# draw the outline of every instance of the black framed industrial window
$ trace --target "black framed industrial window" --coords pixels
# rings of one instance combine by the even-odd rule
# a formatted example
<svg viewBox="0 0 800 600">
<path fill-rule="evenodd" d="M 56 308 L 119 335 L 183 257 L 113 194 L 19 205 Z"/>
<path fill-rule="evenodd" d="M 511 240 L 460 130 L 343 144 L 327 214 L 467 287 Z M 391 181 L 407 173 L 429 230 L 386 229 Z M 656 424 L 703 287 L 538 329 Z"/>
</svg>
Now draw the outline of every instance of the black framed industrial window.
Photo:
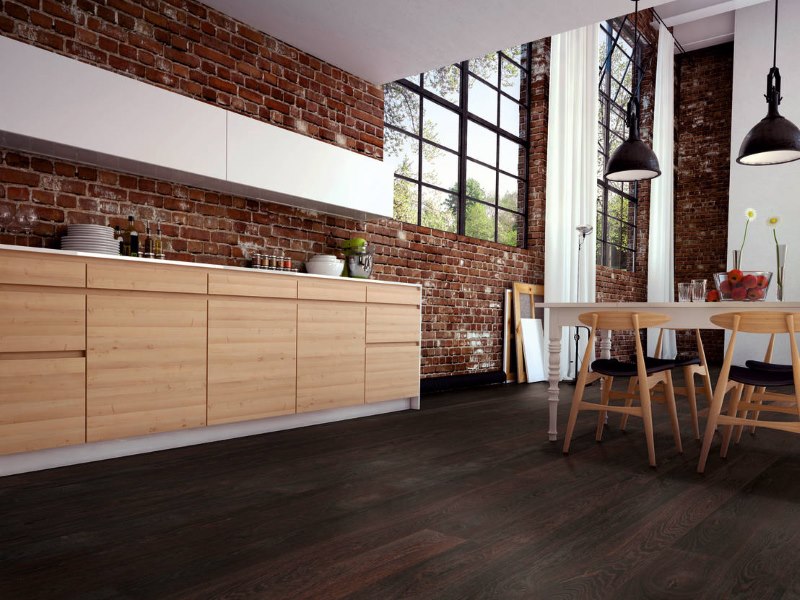
<svg viewBox="0 0 800 600">
<path fill-rule="evenodd" d="M 639 38 L 639 45 L 635 53 L 633 47 L 633 22 L 626 17 L 621 17 L 600 24 L 598 52 L 599 58 L 598 157 L 596 245 L 596 264 L 630 271 L 634 271 L 636 251 L 636 219 L 639 188 L 636 183 L 606 181 L 603 177 L 608 159 L 627 136 L 626 111 L 628 102 L 633 95 L 639 98 L 643 73 L 642 50 L 647 44 L 646 40 Z"/>
<path fill-rule="evenodd" d="M 384 160 L 394 166 L 394 215 L 397 220 L 514 246 L 525 246 L 528 180 L 530 43 L 408 77 L 384 86 L 385 106 Z"/>
</svg>

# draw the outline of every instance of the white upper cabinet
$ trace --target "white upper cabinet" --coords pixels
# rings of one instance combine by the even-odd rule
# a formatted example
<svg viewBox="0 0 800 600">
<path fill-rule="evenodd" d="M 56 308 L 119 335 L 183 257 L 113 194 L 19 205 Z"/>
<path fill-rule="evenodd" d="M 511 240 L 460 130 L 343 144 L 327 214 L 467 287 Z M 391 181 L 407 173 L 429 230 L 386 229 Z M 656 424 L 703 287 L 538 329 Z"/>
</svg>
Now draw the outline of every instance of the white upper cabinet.
<svg viewBox="0 0 800 600">
<path fill-rule="evenodd" d="M 0 145 L 113 169 L 286 204 L 318 211 L 361 218 L 371 215 L 392 216 L 392 175 L 390 166 L 384 162 L 198 101 L 170 91 L 26 44 L 0 36 Z"/>
</svg>

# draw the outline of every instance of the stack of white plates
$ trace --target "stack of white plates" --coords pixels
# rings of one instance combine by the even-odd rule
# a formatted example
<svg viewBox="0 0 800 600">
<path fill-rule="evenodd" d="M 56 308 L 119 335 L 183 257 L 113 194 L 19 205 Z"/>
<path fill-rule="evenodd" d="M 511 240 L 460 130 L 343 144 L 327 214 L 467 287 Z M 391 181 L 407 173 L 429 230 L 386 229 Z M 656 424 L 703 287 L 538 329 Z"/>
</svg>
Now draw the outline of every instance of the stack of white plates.
<svg viewBox="0 0 800 600">
<path fill-rule="evenodd" d="M 114 229 L 106 226 L 89 224 L 73 224 L 68 226 L 68 234 L 61 238 L 61 248 L 65 250 L 88 252 L 119 255 L 119 242 L 114 237 Z"/>
</svg>

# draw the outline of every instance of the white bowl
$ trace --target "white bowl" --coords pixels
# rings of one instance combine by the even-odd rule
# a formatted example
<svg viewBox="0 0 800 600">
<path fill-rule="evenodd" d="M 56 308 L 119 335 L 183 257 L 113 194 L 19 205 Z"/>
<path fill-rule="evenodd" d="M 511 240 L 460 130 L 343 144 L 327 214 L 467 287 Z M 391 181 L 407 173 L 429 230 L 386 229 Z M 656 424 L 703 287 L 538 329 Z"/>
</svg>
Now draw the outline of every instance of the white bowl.
<svg viewBox="0 0 800 600">
<path fill-rule="evenodd" d="M 307 261 L 305 264 L 306 271 L 311 274 L 331 276 L 340 276 L 343 270 L 344 264 L 344 260 L 338 258 L 335 262 L 321 261 Z"/>
<path fill-rule="evenodd" d="M 334 255 L 315 255 L 310 259 L 306 262 L 319 263 L 332 263 L 338 262 L 342 261 Z"/>
</svg>

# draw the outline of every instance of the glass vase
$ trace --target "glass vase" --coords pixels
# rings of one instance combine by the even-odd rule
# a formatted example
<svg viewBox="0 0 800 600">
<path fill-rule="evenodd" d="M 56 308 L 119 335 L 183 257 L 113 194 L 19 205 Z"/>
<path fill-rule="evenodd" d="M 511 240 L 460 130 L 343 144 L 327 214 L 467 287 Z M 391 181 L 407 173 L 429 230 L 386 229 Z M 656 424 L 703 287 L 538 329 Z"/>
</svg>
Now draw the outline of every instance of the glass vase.
<svg viewBox="0 0 800 600">
<path fill-rule="evenodd" d="M 785 260 L 787 247 L 785 243 L 776 245 L 777 265 L 777 301 L 784 301 L 784 284 Z"/>
<path fill-rule="evenodd" d="M 741 270 L 741 250 L 735 248 L 732 252 L 732 264 L 733 264 L 732 268 L 737 270 Z"/>
</svg>

